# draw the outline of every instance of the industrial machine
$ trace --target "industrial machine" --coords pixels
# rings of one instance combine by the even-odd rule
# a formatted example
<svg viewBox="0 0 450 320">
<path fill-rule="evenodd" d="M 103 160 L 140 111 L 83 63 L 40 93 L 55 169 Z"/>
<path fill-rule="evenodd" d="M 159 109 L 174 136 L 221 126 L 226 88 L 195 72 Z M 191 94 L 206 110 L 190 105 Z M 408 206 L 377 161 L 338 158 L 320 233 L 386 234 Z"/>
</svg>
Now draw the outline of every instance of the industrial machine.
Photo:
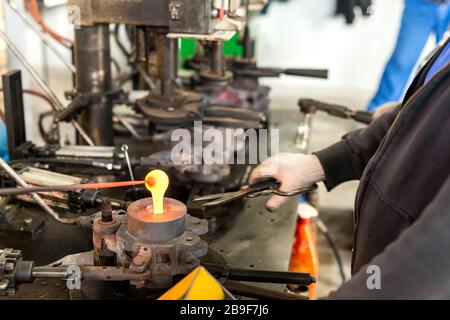
<svg viewBox="0 0 450 320">
<path fill-rule="evenodd" d="M 308 274 L 286 273 L 296 216 L 292 206 L 279 216 L 278 225 L 273 225 L 274 219 L 268 216 L 261 199 L 252 199 L 215 207 L 201 206 L 194 199 L 199 196 L 236 190 L 246 183 L 252 165 L 234 164 L 206 164 L 201 161 L 174 162 L 172 133 L 181 127 L 196 136 L 198 128 L 225 128 L 256 129 L 270 127 L 268 88 L 259 84 L 259 77 L 276 77 L 282 74 L 326 78 L 326 70 L 259 68 L 255 60 L 248 22 L 251 3 L 238 0 L 146 0 L 140 1 L 68 0 L 69 18 L 75 26 L 73 46 L 68 44 L 73 53 L 74 65 L 66 63 L 73 76 L 73 88 L 64 92 L 70 102 L 66 107 L 2 30 L 0 36 L 41 88 L 44 97 L 54 109 L 39 119 L 40 131 L 47 144 L 38 146 L 26 140 L 23 94 L 29 92 L 22 88 L 21 71 L 13 70 L 2 76 L 10 162 L 1 161 L 1 187 L 47 187 L 51 189 L 1 197 L 0 228 L 0 265 L 0 295 L 12 298 L 22 293 L 27 298 L 35 298 L 45 289 L 50 298 L 96 299 L 105 298 L 155 298 L 201 264 L 218 278 L 239 281 L 273 283 L 269 290 L 224 281 L 225 287 L 240 295 L 259 298 L 304 298 L 283 292 L 286 284 L 308 285 L 316 281 Z M 171 185 L 164 199 L 164 214 L 157 216 L 147 190 L 134 179 L 145 175 L 150 169 L 161 169 L 168 173 Z M 15 1 L 3 1 L 23 20 L 39 34 L 45 44 L 53 48 L 37 12 L 37 1 L 25 1 L 27 13 Z M 183 63 L 192 73 L 188 76 L 179 77 L 178 46 L 180 37 L 199 40 L 198 54 Z M 128 58 L 127 70 L 113 79 L 110 38 L 111 34 Z M 240 30 L 243 35 L 244 56 L 240 57 L 224 57 L 223 43 Z M 77 143 L 73 146 L 62 141 L 60 123 L 71 123 L 77 133 Z M 286 250 L 272 250 L 264 231 L 271 228 L 282 236 L 277 241 L 285 244 Z M 132 181 L 123 189 L 103 188 L 101 183 Z M 126 47 L 119 39 L 117 29 L 125 27 L 130 46 Z M 74 189 L 50 190 L 61 185 L 83 185 Z M 224 157 L 234 157 L 235 149 L 225 149 Z M 51 129 L 44 128 L 43 118 L 51 118 Z M 44 288 L 38 282 L 43 280 L 56 284 Z M 72 287 L 60 286 L 61 280 Z M 82 287 L 75 286 L 80 279 Z"/>
</svg>

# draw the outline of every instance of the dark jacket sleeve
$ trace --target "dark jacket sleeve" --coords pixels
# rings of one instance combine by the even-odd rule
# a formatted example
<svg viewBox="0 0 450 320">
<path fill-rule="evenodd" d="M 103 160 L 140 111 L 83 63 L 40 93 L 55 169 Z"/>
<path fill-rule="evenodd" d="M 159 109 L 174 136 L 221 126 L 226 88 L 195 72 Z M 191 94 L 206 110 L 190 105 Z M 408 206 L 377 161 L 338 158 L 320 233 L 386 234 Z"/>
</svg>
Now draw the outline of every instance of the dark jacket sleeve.
<svg viewBox="0 0 450 320">
<path fill-rule="evenodd" d="M 330 294 L 329 299 L 450 299 L 450 256 L 448 251 L 450 240 L 450 177 L 448 177 L 431 203 L 426 207 L 420 217 L 380 254 L 376 257 L 336 291 Z M 372 271 L 368 272 L 374 265 L 380 272 L 379 289 L 368 289 L 367 283 L 373 284 Z"/>
<path fill-rule="evenodd" d="M 355 130 L 343 136 L 341 141 L 326 148 L 314 153 L 319 159 L 325 171 L 325 185 L 329 191 L 341 183 L 352 180 L 359 180 L 369 160 L 374 154 L 396 117 L 400 109 L 400 104 L 392 111 L 383 115 L 371 123 L 367 128 Z"/>
</svg>

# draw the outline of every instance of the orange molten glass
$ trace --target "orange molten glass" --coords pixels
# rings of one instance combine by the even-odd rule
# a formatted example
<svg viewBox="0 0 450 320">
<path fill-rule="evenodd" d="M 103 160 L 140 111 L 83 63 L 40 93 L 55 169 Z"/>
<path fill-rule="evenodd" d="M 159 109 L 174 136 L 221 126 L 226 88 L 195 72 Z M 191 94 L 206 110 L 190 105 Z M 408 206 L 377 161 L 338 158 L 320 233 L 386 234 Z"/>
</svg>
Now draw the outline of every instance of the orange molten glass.
<svg viewBox="0 0 450 320">
<path fill-rule="evenodd" d="M 151 184 L 147 183 L 145 184 L 146 188 L 150 191 L 152 195 L 153 209 L 154 214 L 164 214 L 164 195 L 169 185 L 169 179 L 167 175 L 164 171 L 156 169 L 149 172 L 146 177 L 145 180 L 150 182 Z"/>
</svg>

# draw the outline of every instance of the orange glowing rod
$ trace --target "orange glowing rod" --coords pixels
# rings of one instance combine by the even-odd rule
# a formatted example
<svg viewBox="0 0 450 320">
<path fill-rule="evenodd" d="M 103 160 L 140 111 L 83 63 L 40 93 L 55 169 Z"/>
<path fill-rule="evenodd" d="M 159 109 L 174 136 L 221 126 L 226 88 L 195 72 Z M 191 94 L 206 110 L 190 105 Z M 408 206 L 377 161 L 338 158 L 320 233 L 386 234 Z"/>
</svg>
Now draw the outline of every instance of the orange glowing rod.
<svg viewBox="0 0 450 320">
<path fill-rule="evenodd" d="M 166 173 L 161 170 L 152 170 L 146 175 L 145 180 L 133 181 L 107 182 L 105 183 L 91 183 L 71 185 L 51 186 L 44 186 L 21 188 L 6 188 L 0 189 L 0 196 L 10 196 L 30 193 L 41 192 L 68 191 L 94 189 L 105 189 L 132 186 L 145 184 L 145 187 L 151 192 L 153 205 L 152 208 L 152 213 L 156 215 L 163 214 L 164 212 L 164 196 L 169 184 L 169 179 Z"/>
<path fill-rule="evenodd" d="M 145 184 L 146 186 L 153 187 L 155 184 L 155 180 L 152 176 L 145 179 L 147 180 L 131 181 L 108 182 L 102 183 L 91 183 L 70 185 L 52 186 L 44 186 L 21 188 L 6 188 L 0 189 L 0 196 L 17 195 L 38 192 L 70 191 L 78 190 L 99 189 L 105 189 L 132 186 Z"/>
</svg>

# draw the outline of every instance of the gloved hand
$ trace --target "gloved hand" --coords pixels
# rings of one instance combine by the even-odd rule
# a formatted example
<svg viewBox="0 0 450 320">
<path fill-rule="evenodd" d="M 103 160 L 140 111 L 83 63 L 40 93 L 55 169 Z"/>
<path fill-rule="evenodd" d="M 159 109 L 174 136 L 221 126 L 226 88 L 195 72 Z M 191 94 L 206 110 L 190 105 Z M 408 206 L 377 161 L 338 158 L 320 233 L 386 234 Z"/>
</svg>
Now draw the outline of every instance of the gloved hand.
<svg viewBox="0 0 450 320">
<path fill-rule="evenodd" d="M 318 158 L 314 155 L 310 155 L 287 153 L 282 153 L 267 159 L 253 170 L 248 181 L 254 183 L 260 180 L 271 178 L 273 178 L 281 182 L 280 190 L 287 192 L 302 188 L 308 187 L 315 183 L 325 180 L 325 172 Z M 287 199 L 287 197 L 272 195 L 266 204 L 267 209 L 272 211 L 278 209 Z"/>
<path fill-rule="evenodd" d="M 399 104 L 399 102 L 388 102 L 376 108 L 373 112 L 373 118 L 374 120 L 378 118 L 384 114 L 391 111 L 396 108 Z"/>
</svg>

